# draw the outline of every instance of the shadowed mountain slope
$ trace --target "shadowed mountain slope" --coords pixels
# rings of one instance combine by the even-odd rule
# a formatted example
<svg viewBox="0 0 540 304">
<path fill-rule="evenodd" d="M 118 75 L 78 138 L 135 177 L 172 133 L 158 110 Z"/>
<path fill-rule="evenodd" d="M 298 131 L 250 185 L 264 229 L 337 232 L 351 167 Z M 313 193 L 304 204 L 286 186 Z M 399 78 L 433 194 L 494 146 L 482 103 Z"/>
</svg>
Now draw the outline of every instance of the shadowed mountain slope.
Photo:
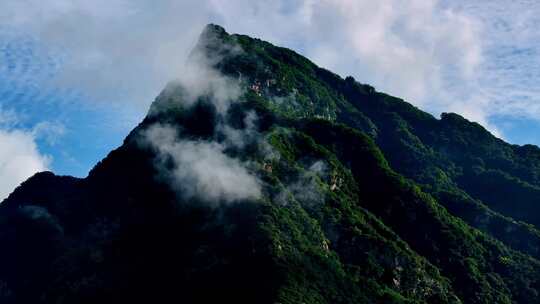
<svg viewBox="0 0 540 304">
<path fill-rule="evenodd" d="M 86 179 L 56 176 L 48 172 L 40 173 L 24 182 L 0 206 L 0 303 L 182 302 L 186 303 L 229 302 L 252 303 L 540 303 L 540 214 L 535 204 L 540 193 L 540 149 L 534 146 L 514 146 L 494 137 L 481 126 L 449 112 L 438 119 L 397 98 L 379 92 L 348 77 L 344 79 L 318 66 L 296 53 L 247 36 L 231 35 L 217 25 L 206 26 L 179 80 L 171 82 L 155 100 L 146 118 L 129 134 L 122 145 L 94 167 Z"/>
</svg>

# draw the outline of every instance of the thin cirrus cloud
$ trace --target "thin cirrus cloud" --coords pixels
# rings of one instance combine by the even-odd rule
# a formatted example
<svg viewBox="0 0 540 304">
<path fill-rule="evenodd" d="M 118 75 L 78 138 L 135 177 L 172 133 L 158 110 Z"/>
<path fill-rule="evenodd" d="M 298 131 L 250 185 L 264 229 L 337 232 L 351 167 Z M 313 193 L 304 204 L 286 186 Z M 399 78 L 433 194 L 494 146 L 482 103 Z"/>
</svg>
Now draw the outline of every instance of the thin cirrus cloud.
<svg viewBox="0 0 540 304">
<path fill-rule="evenodd" d="M 204 24 L 210 22 L 222 23 L 229 31 L 251 34 L 299 50 L 317 63 L 344 75 L 353 75 L 360 81 L 372 84 L 379 89 L 401 97 L 432 112 L 455 111 L 482 123 L 495 130 L 496 126 L 489 125 L 489 116 L 496 114 L 531 113 L 522 109 L 531 103 L 537 93 L 528 86 L 513 90 L 505 103 L 493 101 L 508 84 L 498 67 L 499 62 L 505 63 L 509 56 L 521 60 L 532 54 L 515 52 L 510 55 L 495 53 L 500 45 L 500 29 L 487 18 L 494 15 L 522 33 L 522 28 L 531 25 L 526 16 L 517 21 L 511 14 L 502 15 L 492 7 L 512 6 L 521 9 L 518 4 L 490 3 L 472 5 L 433 0 L 393 0 L 371 1 L 332 0 L 230 1 L 161 1 L 157 3 L 139 0 L 133 1 L 116 0 L 91 2 L 59 0 L 41 1 L 9 1 L 0 16 L 4 23 L 21 32 L 37 37 L 42 44 L 56 50 L 62 58 L 62 68 L 55 78 L 55 85 L 72 87 L 98 97 L 93 99 L 138 103 L 143 110 L 165 83 L 181 73 L 185 58 Z M 505 37 L 508 45 L 518 46 L 534 41 L 534 36 L 511 33 Z M 517 70 L 519 76 L 532 72 Z"/>
<path fill-rule="evenodd" d="M 479 84 L 490 105 L 486 110 L 488 115 L 508 115 L 537 120 L 540 118 L 540 89 L 537 84 L 540 80 L 540 33 L 540 3 L 536 1 L 525 0 L 513 1 L 488 1 L 484 0 L 474 1 L 464 1 L 460 0 L 449 3 L 454 8 L 470 18 L 477 20 L 483 25 L 484 30 L 478 38 L 482 42 L 485 60 L 477 74 Z"/>
<path fill-rule="evenodd" d="M 35 35 L 44 45 L 64 51 L 63 70 L 58 79 L 71 85 L 80 86 L 99 92 L 127 89 L 137 95 L 152 98 L 158 87 L 181 71 L 185 57 L 204 24 L 211 21 L 222 23 L 231 31 L 256 35 L 300 50 L 317 62 L 344 74 L 356 74 L 360 80 L 377 84 L 415 102 L 421 103 L 434 91 L 444 85 L 445 73 L 452 68 L 452 76 L 468 77 L 478 64 L 481 56 L 474 22 L 470 18 L 441 7 L 436 0 L 408 1 L 399 0 L 367 1 L 326 0 L 322 1 L 248 1 L 244 0 L 226 1 L 162 1 L 156 4 L 145 1 L 95 1 L 91 2 L 58 0 L 43 1 L 31 0 L 8 5 L 0 15 L 3 22 L 20 31 Z"/>
<path fill-rule="evenodd" d="M 345 75 L 353 75 L 357 80 L 374 85 L 377 89 L 398 96 L 435 114 L 446 111 L 456 112 L 481 123 L 500 136 L 504 136 L 502 125 L 491 117 L 525 117 L 536 120 L 540 117 L 539 93 L 534 84 L 540 76 L 540 62 L 537 43 L 540 5 L 528 0 L 505 2 L 501 1 L 395 0 L 298 0 L 256 1 L 240 0 L 226 1 L 212 0 L 198 1 L 166 0 L 162 1 L 124 0 L 69 1 L 65 0 L 8 0 L 0 2 L 0 101 L 2 109 L 33 116 L 31 129 L 43 121 L 58 121 L 56 115 L 71 117 L 73 109 L 99 107 L 104 114 L 99 124 L 87 127 L 108 129 L 127 112 L 134 116 L 127 120 L 132 123 L 141 118 L 152 100 L 168 81 L 182 75 L 185 59 L 205 24 L 211 22 L 223 25 L 228 31 L 249 34 L 297 50 L 322 66 Z M 87 141 L 84 124 L 66 119 L 62 123 L 66 129 L 56 128 L 57 134 L 82 132 L 81 140 Z M 59 103 L 73 103 L 76 98 L 76 106 L 58 106 Z M 119 132 L 114 135 L 118 143 L 125 133 Z M 58 146 L 63 145 L 62 138 L 56 141 Z"/>
</svg>

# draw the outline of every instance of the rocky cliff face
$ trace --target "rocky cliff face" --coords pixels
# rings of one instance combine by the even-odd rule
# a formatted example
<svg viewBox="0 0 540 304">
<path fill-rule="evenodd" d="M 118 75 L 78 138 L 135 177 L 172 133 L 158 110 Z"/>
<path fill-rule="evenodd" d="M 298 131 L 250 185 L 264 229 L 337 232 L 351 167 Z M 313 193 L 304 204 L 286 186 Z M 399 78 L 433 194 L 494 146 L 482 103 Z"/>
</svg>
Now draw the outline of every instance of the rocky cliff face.
<svg viewBox="0 0 540 304">
<path fill-rule="evenodd" d="M 519 147 L 504 143 L 479 126 L 453 114 L 446 114 L 439 120 L 401 100 L 380 92 L 349 77 L 345 79 L 318 67 L 297 53 L 248 36 L 230 35 L 220 26 L 207 25 L 182 75 L 166 87 L 152 105 L 146 118 L 128 135 L 122 146 L 110 153 L 85 179 L 55 176 L 51 173 L 39 173 L 24 183 L 0 205 L 0 298 L 2 303 L 186 302 L 305 303 L 538 303 L 540 287 L 539 238 L 536 202 L 539 191 L 540 150 L 532 146 Z"/>
</svg>

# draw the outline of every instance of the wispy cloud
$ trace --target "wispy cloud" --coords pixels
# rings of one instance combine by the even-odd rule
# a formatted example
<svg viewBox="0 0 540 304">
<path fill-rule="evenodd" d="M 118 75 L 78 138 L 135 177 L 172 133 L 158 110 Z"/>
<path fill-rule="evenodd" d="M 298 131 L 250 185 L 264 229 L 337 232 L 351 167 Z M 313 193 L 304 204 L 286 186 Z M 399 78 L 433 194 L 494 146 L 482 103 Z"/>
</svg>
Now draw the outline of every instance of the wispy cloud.
<svg viewBox="0 0 540 304">
<path fill-rule="evenodd" d="M 251 34 L 291 47 L 298 48 L 318 63 L 336 70 L 344 75 L 353 74 L 363 81 L 373 83 L 380 88 L 418 103 L 425 104 L 434 100 L 439 91 L 444 90 L 450 80 L 464 80 L 472 74 L 481 59 L 474 19 L 440 6 L 436 0 L 418 1 L 386 0 L 373 2 L 365 0 L 355 1 L 338 0 L 312 1 L 256 1 L 238 0 L 226 2 L 216 1 L 162 1 L 157 4 L 144 1 L 99 1 L 91 5 L 63 0 L 40 1 L 36 0 L 5 6 L 3 19 L 6 26 L 37 37 L 51 49 L 62 50 L 62 71 L 57 79 L 71 85 L 87 87 L 89 91 L 128 94 L 142 102 L 148 102 L 167 81 L 182 73 L 186 56 L 196 40 L 203 25 L 211 21 L 222 23 L 231 31 Z"/>
<path fill-rule="evenodd" d="M 31 131 L 33 136 L 36 138 L 42 138 L 51 146 L 56 145 L 59 140 L 64 136 L 66 132 L 66 128 L 62 123 L 53 121 L 42 121 L 34 126 Z"/>
<path fill-rule="evenodd" d="M 482 31 L 478 38 L 482 45 L 485 59 L 476 72 L 476 76 L 479 89 L 478 94 L 483 95 L 488 101 L 486 108 L 487 115 L 502 115 L 524 117 L 536 120 L 540 119 L 540 89 L 538 85 L 540 78 L 540 20 L 540 2 L 524 0 L 518 1 L 481 1 L 452 1 L 447 4 L 463 14 L 479 21 L 482 25 Z"/>
<path fill-rule="evenodd" d="M 248 165 L 240 160 L 229 156 L 225 152 L 227 145 L 213 141 L 180 139 L 177 129 L 171 126 L 157 124 L 150 127 L 143 135 L 144 142 L 149 143 L 158 151 L 156 166 L 161 175 L 159 177 L 166 180 L 181 197 L 187 200 L 197 199 L 209 204 L 228 203 L 245 200 L 258 200 L 261 195 L 261 186 L 257 178 L 247 169 Z M 172 160 L 173 167 L 169 168 Z"/>
<path fill-rule="evenodd" d="M 257 130 L 257 114 L 252 111 L 244 112 L 243 127 L 236 126 L 229 121 L 229 110 L 233 103 L 238 101 L 242 93 L 242 85 L 238 80 L 223 75 L 212 66 L 224 56 L 236 54 L 243 51 L 238 44 L 220 45 L 221 51 L 211 54 L 205 51 L 205 47 L 217 40 L 216 34 L 210 31 L 202 36 L 191 55 L 191 61 L 186 67 L 187 74 L 179 75 L 175 81 L 170 83 L 152 107 L 150 115 L 167 115 L 170 108 L 182 108 L 187 111 L 204 108 L 210 115 L 197 118 L 205 131 L 203 136 L 188 135 L 195 130 L 182 130 L 182 126 L 154 123 L 140 132 L 139 143 L 142 147 L 148 147 L 155 152 L 154 166 L 157 172 L 157 178 L 166 182 L 185 201 L 197 200 L 212 205 L 242 201 L 255 201 L 262 197 L 261 182 L 255 173 L 257 166 L 251 161 L 231 156 L 231 150 L 244 150 L 248 145 L 267 147 L 261 144 L 264 140 L 262 136 Z"/>
</svg>

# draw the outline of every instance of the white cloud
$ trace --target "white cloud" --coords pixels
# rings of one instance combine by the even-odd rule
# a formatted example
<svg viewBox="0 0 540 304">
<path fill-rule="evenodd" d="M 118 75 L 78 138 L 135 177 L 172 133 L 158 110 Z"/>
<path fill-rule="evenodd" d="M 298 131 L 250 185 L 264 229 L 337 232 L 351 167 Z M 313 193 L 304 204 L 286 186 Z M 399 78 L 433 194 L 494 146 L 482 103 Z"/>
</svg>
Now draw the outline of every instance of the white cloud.
<svg viewBox="0 0 540 304">
<path fill-rule="evenodd" d="M 193 1 L 167 0 L 158 2 L 114 0 L 83 1 L 49 0 L 7 1 L 0 3 L 0 26 L 35 37 L 61 59 L 52 62 L 62 65 L 54 85 L 72 87 L 93 95 L 95 100 L 130 102 L 145 108 L 166 82 L 184 72 L 184 60 L 205 23 L 214 22 L 224 25 L 228 31 L 250 34 L 300 51 L 319 64 L 345 76 L 351 74 L 360 81 L 372 84 L 380 90 L 399 96 L 433 113 L 454 111 L 487 125 L 492 115 L 525 115 L 540 120 L 539 93 L 535 88 L 540 75 L 540 48 L 537 43 L 540 4 L 524 0 L 510 3 L 498 1 L 396 0 L 274 0 Z"/>
<path fill-rule="evenodd" d="M 40 85 L 44 85 L 75 88 L 91 96 L 94 100 L 107 102 L 116 101 L 129 102 L 133 105 L 147 105 L 157 94 L 166 82 L 177 76 L 189 51 L 196 41 L 198 35 L 208 20 L 211 13 L 203 2 L 191 1 L 161 1 L 157 3 L 141 0 L 130 1 L 120 0 L 75 1 L 59 0 L 43 1 L 39 0 L 9 1 L 0 3 L 0 28 L 23 35 L 30 35 L 48 48 L 49 55 L 56 56 L 62 69 L 51 79 L 42 80 Z M 22 57 L 27 54 L 14 54 Z M 49 67 L 44 65 L 36 69 Z"/>
<path fill-rule="evenodd" d="M 0 129 L 0 201 L 7 197 L 19 184 L 37 172 L 48 170 L 47 169 L 51 159 L 39 153 L 34 137 L 32 133 L 19 130 L 5 130 Z"/>
<path fill-rule="evenodd" d="M 165 125 L 153 125 L 144 133 L 143 140 L 157 150 L 158 156 L 156 166 L 163 178 L 170 183 L 173 189 L 178 191 L 179 195 L 188 200 L 195 198 L 208 203 L 218 203 L 223 202 L 227 203 L 244 200 L 255 200 L 261 197 L 261 187 L 258 179 L 247 170 L 248 165 L 239 160 L 225 154 L 226 146 L 214 141 L 208 141 L 180 140 L 176 128 Z M 170 168 L 171 159 L 173 163 L 173 168 Z"/>
<path fill-rule="evenodd" d="M 0 202 L 8 196 L 19 184 L 38 172 L 48 170 L 52 160 L 50 156 L 42 154 L 38 149 L 37 140 L 42 139 L 46 141 L 49 145 L 54 145 L 58 139 L 64 134 L 65 130 L 64 126 L 57 122 L 41 122 L 29 129 L 24 128 L 24 119 L 15 110 L 0 107 Z"/>
</svg>

